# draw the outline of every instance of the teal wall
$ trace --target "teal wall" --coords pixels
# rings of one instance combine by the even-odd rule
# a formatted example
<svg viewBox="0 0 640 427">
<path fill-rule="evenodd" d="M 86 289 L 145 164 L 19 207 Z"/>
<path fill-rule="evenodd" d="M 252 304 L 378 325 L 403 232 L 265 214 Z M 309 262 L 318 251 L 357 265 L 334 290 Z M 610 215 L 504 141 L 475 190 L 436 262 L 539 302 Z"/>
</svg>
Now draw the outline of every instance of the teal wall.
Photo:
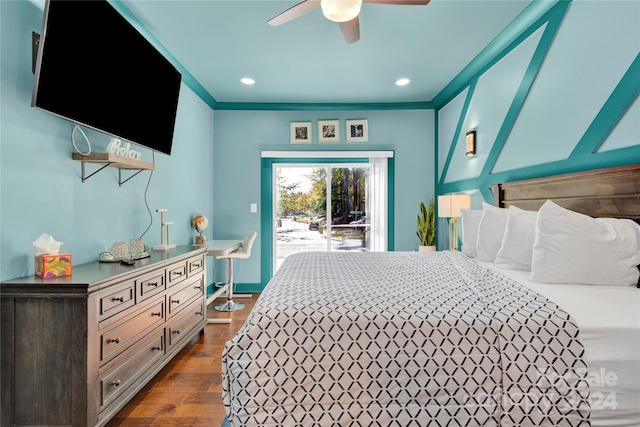
<svg viewBox="0 0 640 427">
<path fill-rule="evenodd" d="M 472 208 L 481 208 L 481 201 L 493 202 L 491 187 L 493 183 L 636 163 L 640 162 L 640 18 L 640 1 L 599 1 L 576 0 L 570 3 L 559 2 L 509 44 L 487 64 L 471 64 L 465 72 L 472 75 L 450 98 L 436 109 L 438 134 L 437 149 L 437 194 L 465 192 L 472 194 Z M 465 157 L 465 133 L 473 129 L 477 130 L 477 156 Z M 444 221 L 440 220 L 438 243 L 445 244 Z"/>
<path fill-rule="evenodd" d="M 1 100 L 0 135 L 0 281 L 33 273 L 33 241 L 42 233 L 48 233 L 64 243 L 61 249 L 72 254 L 74 264 L 93 261 L 115 241 L 127 241 L 142 234 L 149 225 L 151 218 L 145 205 L 145 192 L 150 172 L 143 172 L 119 188 L 117 170 L 109 168 L 95 175 L 85 182 L 81 183 L 81 163 L 72 160 L 71 123 L 31 108 L 30 104 L 34 77 L 31 71 L 31 31 L 41 31 L 42 11 L 28 1 L 0 1 L 0 92 Z M 211 108 L 183 84 L 181 89 L 172 155 L 155 154 L 156 169 L 146 192 L 154 223 L 145 236 L 145 242 L 150 245 L 159 244 L 160 232 L 158 208 L 169 208 L 165 220 L 175 222 L 171 229 L 171 241 L 178 244 L 190 244 L 196 233 L 190 227 L 190 220 L 195 213 L 200 212 L 212 220 L 214 199 L 211 184 L 213 180 L 213 114 Z M 94 152 L 104 151 L 109 140 L 108 136 L 87 130 Z M 153 162 L 152 152 L 140 147 L 143 161 Z M 80 133 L 76 133 L 78 148 L 85 152 L 86 146 Z M 77 63 L 69 66 L 81 66 L 80 55 Z M 88 172 L 97 169 L 88 164 Z M 210 229 L 205 235 L 212 237 Z"/>
<path fill-rule="evenodd" d="M 214 182 L 213 189 L 215 196 L 213 235 L 218 238 L 230 238 L 243 237 L 250 228 L 259 232 L 256 247 L 261 245 L 261 151 L 352 150 L 393 150 L 395 154 L 395 171 L 394 242 L 395 250 L 416 250 L 419 243 L 415 233 L 415 223 L 420 201 L 428 201 L 434 194 L 434 176 L 432 166 L 434 162 L 434 110 L 298 111 L 233 111 L 215 110 L 214 115 Z M 261 255 L 258 251 L 236 269 L 239 290 L 254 290 L 257 283 L 261 287 Z M 341 144 L 317 144 L 317 119 L 339 119 L 341 124 Z M 309 146 L 291 145 L 289 141 L 289 125 L 291 121 L 313 121 L 313 144 Z M 368 119 L 369 133 L 368 143 L 345 143 L 345 119 Z M 250 213 L 250 203 L 258 203 L 258 213 Z M 224 278 L 221 263 L 217 279 Z"/>
<path fill-rule="evenodd" d="M 393 150 L 395 154 L 394 250 L 415 250 L 415 219 L 418 204 L 438 194 L 466 191 L 472 194 L 473 207 L 479 207 L 482 200 L 492 202 L 491 183 L 640 162 L 640 78 L 640 1 L 579 1 L 535 2 L 433 99 L 420 105 L 320 107 L 272 105 L 265 109 L 243 105 L 216 105 L 187 71 L 177 64 L 184 74 L 172 157 L 155 155 L 156 168 L 146 196 L 155 222 L 144 238 L 151 246 L 159 242 L 158 207 L 168 208 L 167 220 L 176 222 L 171 231 L 173 243 L 188 244 L 195 234 L 188 223 L 197 211 L 210 218 L 209 238 L 240 238 L 251 228 L 261 232 L 261 150 Z M 75 264 L 94 260 L 115 241 L 126 241 L 143 233 L 150 221 L 145 203 L 146 171 L 119 188 L 115 169 L 104 170 L 83 184 L 80 180 L 80 164 L 71 160 L 71 123 L 32 109 L 31 31 L 40 31 L 42 11 L 28 1 L 1 1 L 0 6 L 0 141 L 0 281 L 32 273 L 32 242 L 44 231 L 65 242 L 63 249 L 73 254 Z M 343 143 L 306 146 L 289 145 L 289 121 L 313 121 L 315 135 L 318 119 L 341 119 Z M 365 118 L 369 120 L 369 143 L 345 144 L 344 119 Z M 258 252 L 237 268 L 239 283 L 261 286 L 261 256 Z M 464 157 L 464 134 L 472 128 L 478 131 L 478 156 Z M 106 136 L 88 131 L 95 151 L 103 150 L 109 140 Z M 440 220 L 438 246 L 443 247 L 446 228 Z M 224 273 L 211 267 L 210 281 L 223 279 Z M 152 154 L 142 147 L 143 160 L 152 161 Z M 250 203 L 258 203 L 258 214 L 250 214 Z M 168 57 L 172 55 L 153 41 Z"/>
</svg>

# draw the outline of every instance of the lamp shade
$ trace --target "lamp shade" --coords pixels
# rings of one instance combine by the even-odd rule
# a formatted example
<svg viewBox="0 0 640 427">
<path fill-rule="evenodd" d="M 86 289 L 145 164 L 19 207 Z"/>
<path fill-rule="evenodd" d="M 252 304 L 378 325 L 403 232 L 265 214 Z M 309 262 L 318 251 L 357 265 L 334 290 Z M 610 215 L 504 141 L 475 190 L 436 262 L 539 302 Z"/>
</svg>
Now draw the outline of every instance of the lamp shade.
<svg viewBox="0 0 640 427">
<path fill-rule="evenodd" d="M 452 194 L 446 195 L 438 196 L 438 216 L 443 217 L 452 218 L 461 216 L 461 209 L 470 209 L 470 195 L 466 194 Z"/>
<path fill-rule="evenodd" d="M 323 13 L 326 18 L 334 22 L 347 22 L 352 20 L 357 17 L 360 12 L 362 0 L 321 0 L 321 8 Z"/>
</svg>

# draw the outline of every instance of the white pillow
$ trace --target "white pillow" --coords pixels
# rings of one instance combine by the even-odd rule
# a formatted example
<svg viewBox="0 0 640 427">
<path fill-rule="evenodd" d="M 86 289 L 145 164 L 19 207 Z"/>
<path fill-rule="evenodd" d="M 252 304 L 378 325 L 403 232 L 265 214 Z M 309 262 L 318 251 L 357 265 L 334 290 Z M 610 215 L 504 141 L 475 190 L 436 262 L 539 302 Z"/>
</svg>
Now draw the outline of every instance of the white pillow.
<svg viewBox="0 0 640 427">
<path fill-rule="evenodd" d="M 476 249 L 479 224 L 483 211 L 481 210 L 461 209 L 462 241 L 462 253 L 471 258 L 476 258 Z"/>
<path fill-rule="evenodd" d="M 483 212 L 479 224 L 477 242 L 477 259 L 481 261 L 494 262 L 496 256 L 501 246 L 502 240 L 506 226 L 508 215 L 508 209 L 496 207 L 485 202 L 482 202 Z"/>
<path fill-rule="evenodd" d="M 640 264 L 640 226 L 631 220 L 607 218 L 593 218 L 563 208 L 548 200 L 539 210 L 536 225 L 536 233 L 533 247 L 532 278 L 533 282 L 608 285 L 636 285 L 640 274 L 636 266 Z"/>
<path fill-rule="evenodd" d="M 531 270 L 537 213 L 536 211 L 529 211 L 523 210 L 514 206 L 510 206 L 508 210 L 508 217 L 504 234 L 501 245 L 494 262 L 499 268 L 518 270 Z"/>
</svg>

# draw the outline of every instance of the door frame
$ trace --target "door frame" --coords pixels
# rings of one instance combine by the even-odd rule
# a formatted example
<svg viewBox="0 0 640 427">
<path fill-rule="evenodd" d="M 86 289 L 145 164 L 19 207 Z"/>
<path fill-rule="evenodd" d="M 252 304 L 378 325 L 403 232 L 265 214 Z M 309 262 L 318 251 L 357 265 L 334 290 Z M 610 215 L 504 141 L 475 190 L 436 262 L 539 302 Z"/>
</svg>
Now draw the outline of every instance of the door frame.
<svg viewBox="0 0 640 427">
<path fill-rule="evenodd" d="M 394 199 L 395 195 L 394 186 L 395 176 L 393 151 L 294 151 L 262 151 L 261 156 L 261 265 L 261 285 L 263 290 L 273 275 L 274 251 L 273 226 L 274 220 L 273 214 L 274 210 L 273 164 L 314 164 L 369 163 L 371 157 L 388 157 L 388 167 L 387 211 L 388 218 L 387 229 L 388 251 L 394 251 Z"/>
</svg>

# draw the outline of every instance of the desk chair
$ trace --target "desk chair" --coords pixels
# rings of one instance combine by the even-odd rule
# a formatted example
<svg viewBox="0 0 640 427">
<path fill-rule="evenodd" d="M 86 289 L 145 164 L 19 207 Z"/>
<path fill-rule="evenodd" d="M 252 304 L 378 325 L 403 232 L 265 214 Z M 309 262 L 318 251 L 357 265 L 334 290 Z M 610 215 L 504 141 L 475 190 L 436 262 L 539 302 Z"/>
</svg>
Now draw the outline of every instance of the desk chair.
<svg viewBox="0 0 640 427">
<path fill-rule="evenodd" d="M 244 308 L 244 304 L 235 302 L 233 300 L 233 259 L 246 259 L 250 257 L 253 244 L 257 236 L 257 232 L 253 231 L 249 231 L 244 240 L 241 248 L 227 255 L 221 256 L 217 256 L 216 259 L 226 259 L 227 279 L 227 303 L 216 305 L 213 309 L 220 311 L 235 311 Z"/>
</svg>

